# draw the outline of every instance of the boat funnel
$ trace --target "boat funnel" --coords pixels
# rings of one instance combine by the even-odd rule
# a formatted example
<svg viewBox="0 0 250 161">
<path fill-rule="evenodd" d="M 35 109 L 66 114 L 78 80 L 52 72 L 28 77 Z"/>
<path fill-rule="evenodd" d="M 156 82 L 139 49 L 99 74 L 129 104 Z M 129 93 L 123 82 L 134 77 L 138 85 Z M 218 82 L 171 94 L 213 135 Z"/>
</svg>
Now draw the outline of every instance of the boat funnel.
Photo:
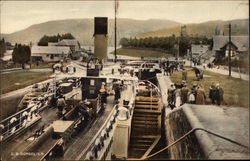
<svg viewBox="0 0 250 161">
<path fill-rule="evenodd" d="M 95 22 L 94 39 L 94 54 L 96 58 L 98 58 L 99 61 L 105 61 L 107 58 L 108 40 L 107 32 L 108 30 L 108 18 L 106 17 L 95 17 Z"/>
</svg>

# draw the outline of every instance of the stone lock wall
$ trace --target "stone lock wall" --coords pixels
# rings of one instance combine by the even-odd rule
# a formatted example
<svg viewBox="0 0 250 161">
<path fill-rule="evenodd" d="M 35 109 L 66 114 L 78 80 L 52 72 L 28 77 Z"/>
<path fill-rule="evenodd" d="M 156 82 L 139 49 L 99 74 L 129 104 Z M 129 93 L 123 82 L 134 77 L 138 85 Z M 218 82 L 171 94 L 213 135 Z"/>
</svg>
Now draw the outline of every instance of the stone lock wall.
<svg viewBox="0 0 250 161">
<path fill-rule="evenodd" d="M 185 138 L 168 149 L 169 157 L 171 159 L 206 159 L 194 133 L 192 133 Z M 183 111 L 183 109 L 179 109 L 169 114 L 166 118 L 166 131 L 167 145 L 171 144 L 172 143 L 184 135 L 192 129 Z"/>
</svg>

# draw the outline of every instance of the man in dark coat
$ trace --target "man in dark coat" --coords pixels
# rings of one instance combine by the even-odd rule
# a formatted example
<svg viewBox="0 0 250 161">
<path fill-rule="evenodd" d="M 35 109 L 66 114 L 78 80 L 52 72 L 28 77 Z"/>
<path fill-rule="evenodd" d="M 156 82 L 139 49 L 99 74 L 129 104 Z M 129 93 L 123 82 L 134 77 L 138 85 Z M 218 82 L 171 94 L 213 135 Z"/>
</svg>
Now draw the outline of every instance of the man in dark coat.
<svg viewBox="0 0 250 161">
<path fill-rule="evenodd" d="M 66 105 L 65 98 L 64 99 L 63 95 L 60 95 L 57 101 L 57 107 L 58 109 L 57 114 L 60 118 L 63 114 L 63 109 L 64 109 Z"/>
<path fill-rule="evenodd" d="M 209 97 L 210 99 L 212 104 L 214 105 L 215 103 L 215 94 L 216 88 L 214 82 L 212 82 L 212 84 L 209 89 Z"/>
<path fill-rule="evenodd" d="M 170 88 L 168 90 L 168 106 L 172 109 L 176 108 L 175 107 L 176 101 L 176 89 L 173 83 L 171 83 Z"/>
<path fill-rule="evenodd" d="M 194 104 L 196 103 L 197 89 L 197 84 L 193 84 L 193 88 L 192 86 L 191 91 L 189 94 L 189 103 Z"/>
<path fill-rule="evenodd" d="M 117 86 L 115 88 L 115 99 L 117 102 L 120 98 L 121 97 L 120 88 L 121 87 Z"/>
<path fill-rule="evenodd" d="M 100 92 L 101 103 L 103 104 L 107 104 L 107 98 L 109 94 L 107 92 L 106 88 L 101 88 L 99 92 Z"/>
<path fill-rule="evenodd" d="M 221 105 L 222 101 L 223 101 L 223 96 L 224 92 L 223 89 L 218 85 L 220 84 L 216 84 L 215 97 L 215 98 L 217 105 Z"/>
<path fill-rule="evenodd" d="M 186 83 L 182 85 L 184 86 L 181 88 L 180 97 L 181 95 L 181 105 L 182 105 L 188 102 L 188 97 L 189 89 L 187 87 Z"/>
</svg>

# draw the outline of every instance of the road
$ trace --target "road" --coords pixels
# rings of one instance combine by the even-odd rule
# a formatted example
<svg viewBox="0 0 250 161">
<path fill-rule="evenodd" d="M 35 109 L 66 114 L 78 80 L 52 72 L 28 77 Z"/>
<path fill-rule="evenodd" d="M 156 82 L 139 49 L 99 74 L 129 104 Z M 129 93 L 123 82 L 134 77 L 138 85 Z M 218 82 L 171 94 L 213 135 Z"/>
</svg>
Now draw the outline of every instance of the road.
<svg viewBox="0 0 250 161">
<path fill-rule="evenodd" d="M 224 70 L 221 66 L 218 70 L 218 68 L 209 68 L 208 69 L 207 64 L 203 64 L 201 65 L 195 66 L 200 69 L 209 71 L 225 75 L 229 75 L 229 71 L 225 69 Z M 235 78 L 239 78 L 243 80 L 249 81 L 249 75 L 233 71 L 231 71 L 231 76 Z M 190 66 L 190 64 L 191 64 L 189 60 L 185 60 L 185 66 Z M 194 67 L 194 65 L 192 62 L 192 66 Z M 205 70 L 204 68 L 203 66 L 205 66 Z"/>
<path fill-rule="evenodd" d="M 243 80 L 249 81 L 249 75 L 237 72 L 231 71 L 231 76 L 235 78 L 239 78 Z M 229 71 L 221 68 L 217 69 L 219 68 L 207 68 L 207 66 L 205 70 L 221 74 L 225 75 L 229 75 Z M 203 69 L 205 69 L 201 66 L 197 66 L 198 68 Z"/>
</svg>

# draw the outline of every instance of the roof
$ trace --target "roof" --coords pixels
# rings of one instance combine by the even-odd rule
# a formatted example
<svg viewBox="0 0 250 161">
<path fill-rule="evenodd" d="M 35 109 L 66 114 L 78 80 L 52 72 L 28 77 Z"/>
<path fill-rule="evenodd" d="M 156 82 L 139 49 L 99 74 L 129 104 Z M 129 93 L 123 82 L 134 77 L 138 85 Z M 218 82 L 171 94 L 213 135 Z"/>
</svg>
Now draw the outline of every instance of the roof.
<svg viewBox="0 0 250 161">
<path fill-rule="evenodd" d="M 59 41 L 57 45 L 60 46 L 77 46 L 78 44 L 77 40 L 73 39 L 64 39 L 60 41 Z"/>
<path fill-rule="evenodd" d="M 70 51 L 70 47 L 58 46 L 32 46 L 31 51 L 32 55 L 41 54 L 68 54 Z"/>
<path fill-rule="evenodd" d="M 57 120 L 53 122 L 51 126 L 54 128 L 54 132 L 60 133 L 64 133 L 72 124 L 73 126 L 74 121 L 69 121 L 61 120 Z"/>
<path fill-rule="evenodd" d="M 247 51 L 249 47 L 249 37 L 247 36 L 231 36 L 231 40 L 234 45 L 238 48 L 238 51 Z M 229 41 L 229 37 L 227 36 L 214 36 L 213 39 L 213 50 L 221 50 L 221 48 L 223 48 Z"/>
<path fill-rule="evenodd" d="M 203 44 L 198 45 L 192 44 L 191 48 L 191 52 L 193 53 L 197 53 L 201 54 L 206 53 L 209 49 L 209 45 L 201 45 Z"/>
</svg>

